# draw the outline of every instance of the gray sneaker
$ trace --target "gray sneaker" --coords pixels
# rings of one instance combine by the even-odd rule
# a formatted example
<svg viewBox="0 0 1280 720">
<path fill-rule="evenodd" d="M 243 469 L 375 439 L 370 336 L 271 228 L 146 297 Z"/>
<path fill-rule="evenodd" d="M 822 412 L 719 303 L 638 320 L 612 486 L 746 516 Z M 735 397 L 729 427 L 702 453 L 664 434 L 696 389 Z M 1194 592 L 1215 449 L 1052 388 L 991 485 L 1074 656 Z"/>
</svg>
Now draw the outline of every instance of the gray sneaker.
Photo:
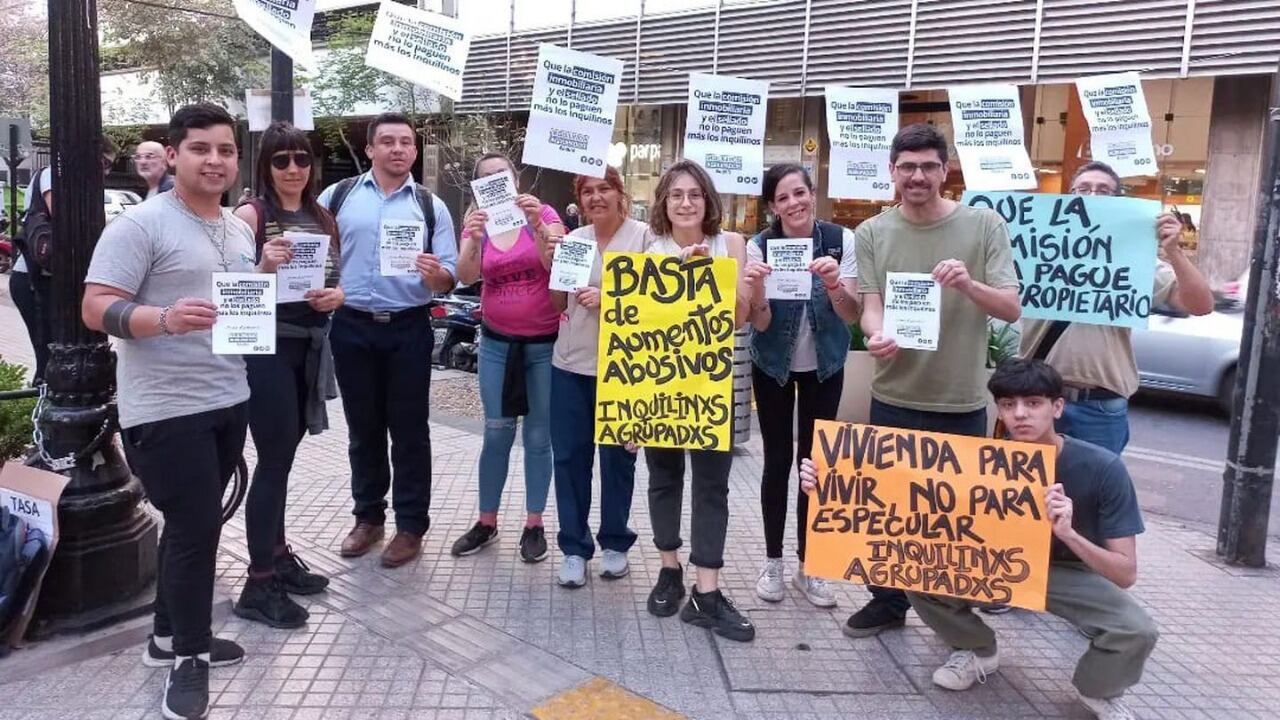
<svg viewBox="0 0 1280 720">
<path fill-rule="evenodd" d="M 606 549 L 602 552 L 600 576 L 605 579 L 619 579 L 629 574 L 629 564 L 627 558 L 627 553 Z"/>
<path fill-rule="evenodd" d="M 585 577 L 586 559 L 580 556 L 569 555 L 564 557 L 560 568 L 558 582 L 560 586 L 568 588 L 579 588 L 584 586 L 586 581 Z"/>
<path fill-rule="evenodd" d="M 779 602 L 784 599 L 786 593 L 785 589 L 783 560 L 779 558 L 771 558 L 766 560 L 758 579 L 756 587 L 757 596 L 761 599 L 770 602 Z"/>
<path fill-rule="evenodd" d="M 793 583 L 796 589 L 801 592 L 810 603 L 817 607 L 824 608 L 836 607 L 837 599 L 832 588 L 826 580 L 805 575 L 803 562 L 797 569 L 793 579 Z"/>
</svg>

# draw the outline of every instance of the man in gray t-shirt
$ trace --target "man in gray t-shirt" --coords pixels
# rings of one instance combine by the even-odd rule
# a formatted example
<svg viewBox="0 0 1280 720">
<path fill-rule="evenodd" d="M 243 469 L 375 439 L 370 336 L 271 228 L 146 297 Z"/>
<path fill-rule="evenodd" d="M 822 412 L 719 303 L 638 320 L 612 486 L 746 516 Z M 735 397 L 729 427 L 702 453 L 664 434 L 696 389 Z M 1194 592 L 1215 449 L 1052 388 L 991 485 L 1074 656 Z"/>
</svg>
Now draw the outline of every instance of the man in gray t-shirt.
<svg viewBox="0 0 1280 720">
<path fill-rule="evenodd" d="M 175 188 L 130 209 L 106 228 L 97 246 L 87 274 L 82 316 L 87 326 L 118 338 L 117 382 L 123 445 L 130 465 L 154 506 L 164 514 L 153 634 L 143 657 L 147 666 L 170 667 L 161 704 L 164 717 L 204 717 L 208 712 L 208 667 L 240 662 L 245 654 L 236 643 L 211 637 L 211 608 L 223 489 L 242 454 L 247 429 L 249 389 L 242 357 L 213 354 L 211 331 L 219 315 L 211 297 L 214 272 L 254 272 L 255 245 L 251 229 L 219 204 L 222 196 L 236 180 L 238 155 L 231 116 L 215 105 L 195 105 L 182 108 L 171 119 L 169 159 L 175 170 Z M 267 258 L 258 269 L 274 273 L 274 262 Z"/>
</svg>

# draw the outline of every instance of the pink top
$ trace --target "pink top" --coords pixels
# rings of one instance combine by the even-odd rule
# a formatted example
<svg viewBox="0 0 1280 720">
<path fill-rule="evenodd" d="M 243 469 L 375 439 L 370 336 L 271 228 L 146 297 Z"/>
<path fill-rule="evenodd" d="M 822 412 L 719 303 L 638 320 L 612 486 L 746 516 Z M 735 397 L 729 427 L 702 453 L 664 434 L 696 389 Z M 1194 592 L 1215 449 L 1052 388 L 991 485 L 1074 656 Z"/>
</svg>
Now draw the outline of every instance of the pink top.
<svg viewBox="0 0 1280 720">
<path fill-rule="evenodd" d="M 482 251 L 481 275 L 483 282 L 481 300 L 484 323 L 501 334 L 517 337 L 535 337 L 556 334 L 559 328 L 560 314 L 552 305 L 549 288 L 550 272 L 543 266 L 538 246 L 529 226 L 524 226 L 512 248 L 505 251 L 491 244 L 486 234 Z M 544 224 L 561 223 L 561 219 L 551 206 L 544 204 L 541 209 L 541 219 Z"/>
</svg>

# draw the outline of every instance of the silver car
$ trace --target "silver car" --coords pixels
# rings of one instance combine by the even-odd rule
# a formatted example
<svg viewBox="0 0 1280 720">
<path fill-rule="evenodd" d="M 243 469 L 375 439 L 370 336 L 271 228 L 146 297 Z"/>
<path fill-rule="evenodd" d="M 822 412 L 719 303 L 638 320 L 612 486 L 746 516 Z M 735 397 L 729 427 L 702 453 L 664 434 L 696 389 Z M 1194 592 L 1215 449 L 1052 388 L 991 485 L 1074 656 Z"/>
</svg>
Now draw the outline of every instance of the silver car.
<svg viewBox="0 0 1280 720">
<path fill-rule="evenodd" d="M 1230 294 L 1219 299 L 1216 310 L 1205 316 L 1191 316 L 1166 309 L 1156 309 L 1151 313 L 1147 330 L 1133 330 L 1132 340 L 1142 388 L 1213 398 L 1229 416 L 1232 412 L 1236 370 L 1243 327 L 1243 303 Z"/>
</svg>

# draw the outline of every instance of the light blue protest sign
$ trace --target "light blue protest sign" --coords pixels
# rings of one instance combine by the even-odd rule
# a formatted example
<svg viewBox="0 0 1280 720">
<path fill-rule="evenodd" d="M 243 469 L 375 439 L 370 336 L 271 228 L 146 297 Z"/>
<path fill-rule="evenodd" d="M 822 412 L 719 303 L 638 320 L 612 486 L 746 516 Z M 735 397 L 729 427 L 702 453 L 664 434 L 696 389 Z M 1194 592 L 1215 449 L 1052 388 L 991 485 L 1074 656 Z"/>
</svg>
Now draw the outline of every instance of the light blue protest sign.
<svg viewBox="0 0 1280 720">
<path fill-rule="evenodd" d="M 1156 201 L 1123 197 L 1038 194 L 1015 192 L 966 192 L 962 199 L 966 205 L 995 209 L 1007 223 L 1020 285 L 1023 318 L 1067 321 L 1144 328 L 1151 310 L 1157 247 L 1155 220 L 1162 206 Z"/>
</svg>

